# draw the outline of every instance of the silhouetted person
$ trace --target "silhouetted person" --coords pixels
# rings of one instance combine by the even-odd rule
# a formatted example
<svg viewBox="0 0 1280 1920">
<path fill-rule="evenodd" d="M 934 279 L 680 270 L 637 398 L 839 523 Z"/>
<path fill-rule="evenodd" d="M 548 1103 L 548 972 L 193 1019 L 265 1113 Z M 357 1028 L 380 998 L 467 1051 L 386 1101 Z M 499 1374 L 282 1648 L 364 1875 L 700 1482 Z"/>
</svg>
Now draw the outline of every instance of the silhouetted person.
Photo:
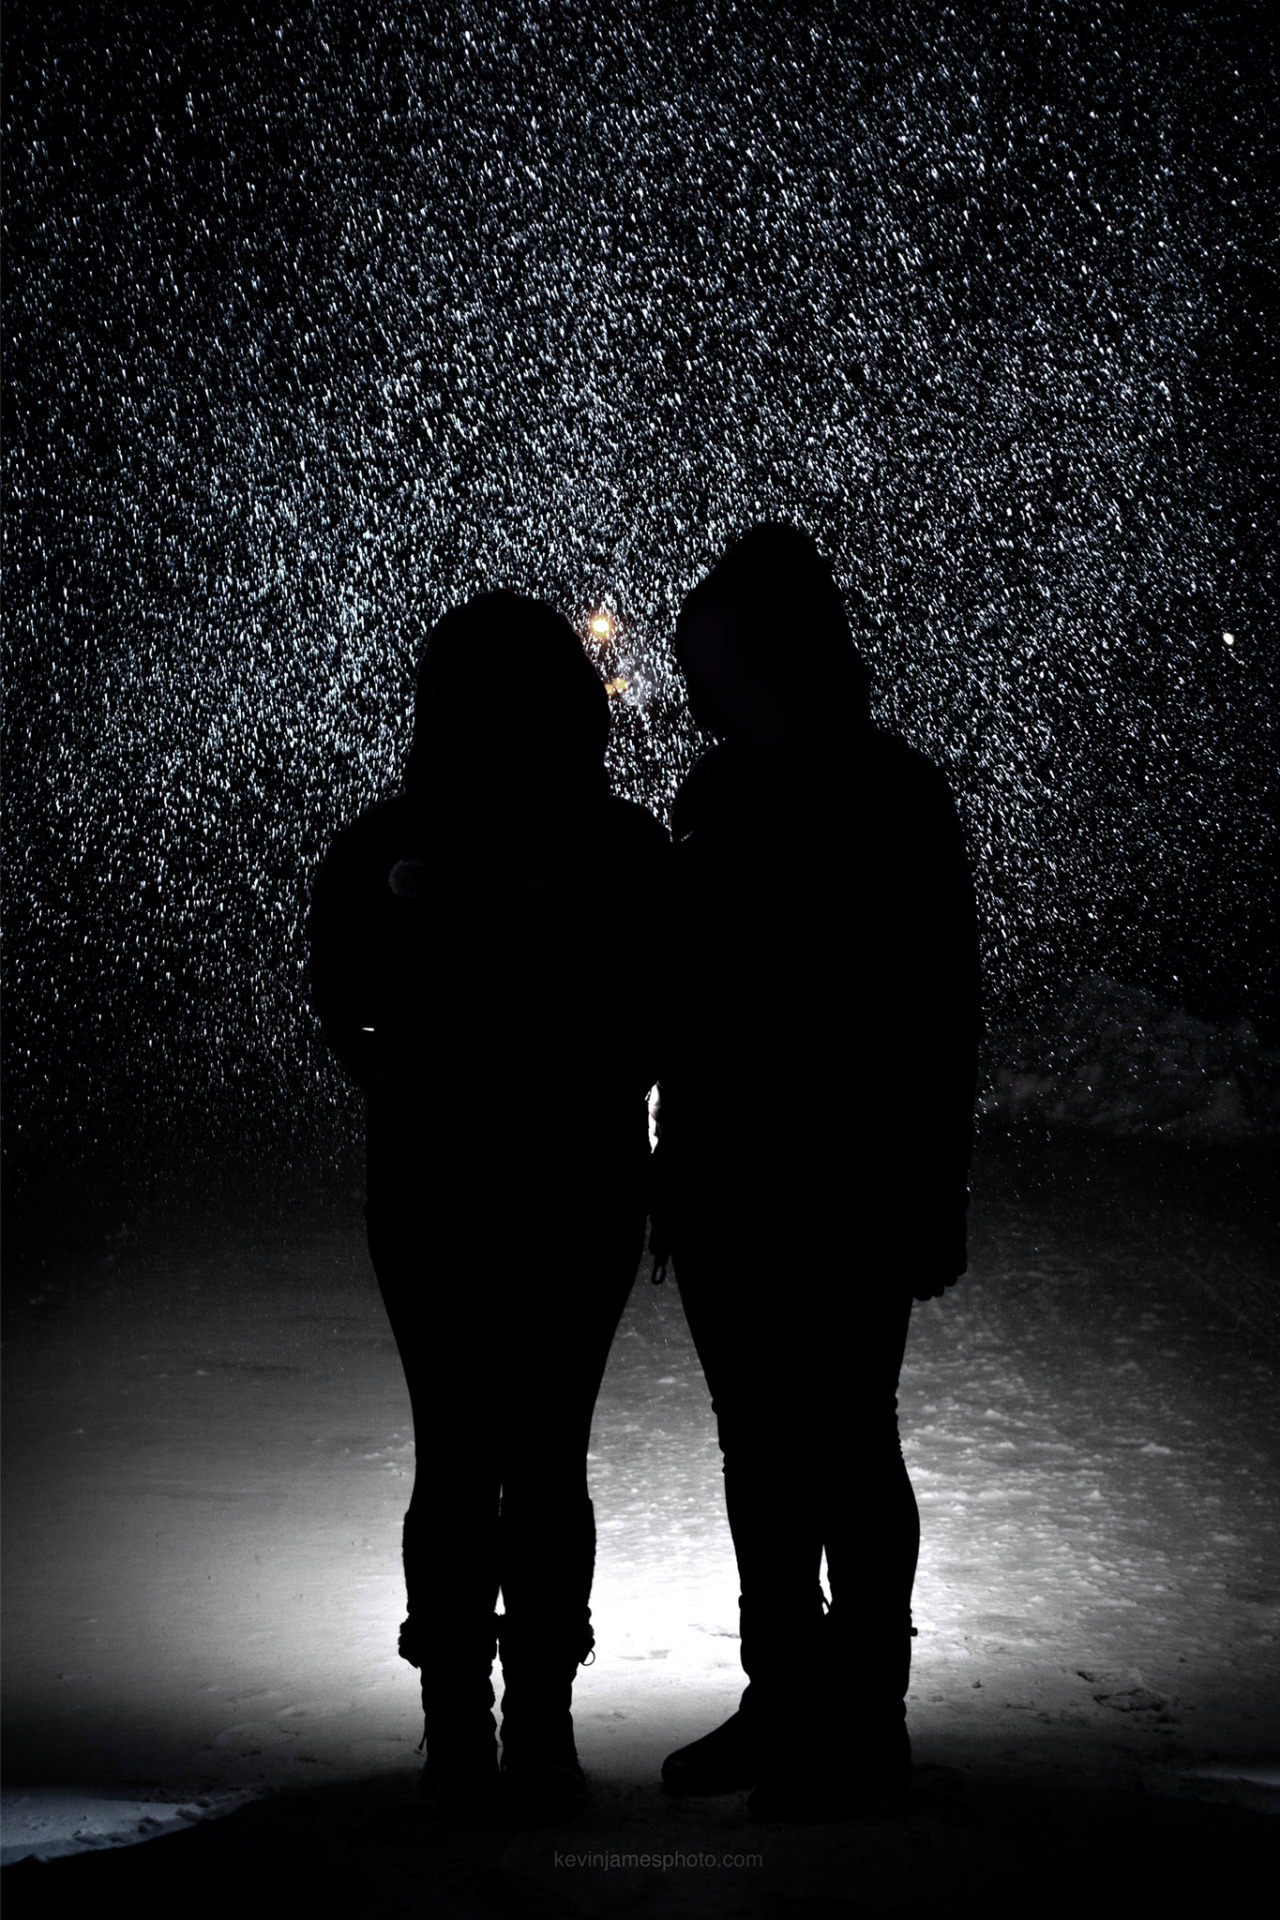
<svg viewBox="0 0 1280 1920">
<path fill-rule="evenodd" d="M 765 524 L 735 544 L 684 604 L 675 644 L 696 721 L 719 739 L 682 784 L 671 812 L 677 882 L 670 964 L 677 1011 L 664 1053 L 655 1252 L 665 1239 L 716 1412 L 740 1583 L 741 1659 L 749 1681 L 738 1712 L 722 1727 L 667 1759 L 662 1776 L 673 1793 L 755 1788 L 749 1807 L 757 1817 L 836 1817 L 910 1779 L 905 1707 L 919 1520 L 897 1433 L 896 1392 L 913 1298 L 937 1297 L 965 1269 L 965 1213 L 977 1039 L 977 957 L 971 886 L 957 814 L 943 776 L 923 758 L 870 726 L 867 679 L 831 574 L 807 536 Z M 825 1611 L 819 1567 L 825 1549 L 831 1604 Z"/>
<path fill-rule="evenodd" d="M 429 1804 L 451 1817 L 486 1817 L 497 1794 L 509 1813 L 534 1818 L 570 1811 L 583 1792 L 570 1715 L 572 1677 L 593 1646 L 589 1604 L 596 1538 L 585 1469 L 592 1414 L 609 1348 L 642 1252 L 650 1156 L 646 1096 L 655 1077 L 654 1042 L 639 992 L 640 929 L 658 905 L 670 850 L 665 832 L 645 810 L 611 796 L 603 769 L 609 700 L 573 629 L 546 604 L 492 592 L 446 615 L 428 636 L 418 675 L 413 746 L 403 794 L 372 807 L 336 837 L 315 881 L 311 917 L 314 1000 L 328 1041 L 368 1095 L 368 1236 L 373 1263 L 404 1366 L 414 1417 L 417 1474 L 403 1533 L 408 1608 L 399 1650 L 421 1673 Z M 503 1670 L 502 1775 L 498 1778 L 490 1675 L 497 1645 Z"/>
</svg>

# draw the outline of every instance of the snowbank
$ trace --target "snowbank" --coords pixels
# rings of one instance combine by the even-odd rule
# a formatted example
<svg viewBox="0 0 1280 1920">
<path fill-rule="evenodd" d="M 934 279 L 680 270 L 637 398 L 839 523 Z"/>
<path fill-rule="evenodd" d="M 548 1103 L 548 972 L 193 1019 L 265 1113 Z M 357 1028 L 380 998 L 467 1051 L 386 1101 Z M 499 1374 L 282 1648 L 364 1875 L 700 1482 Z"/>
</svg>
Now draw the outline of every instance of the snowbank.
<svg viewBox="0 0 1280 1920">
<path fill-rule="evenodd" d="M 1089 976 L 1069 988 L 1038 1028 L 1014 1025 L 998 1028 L 987 1037 L 978 1111 L 1048 1125 L 1084 1125 L 1115 1134 L 1229 1139 L 1280 1131 L 1280 1051 L 1262 1048 L 1251 1024 L 1244 1020 L 1229 1029 L 1217 1028 L 1179 1009 L 1168 1010 L 1149 994 L 1104 976 Z"/>
</svg>

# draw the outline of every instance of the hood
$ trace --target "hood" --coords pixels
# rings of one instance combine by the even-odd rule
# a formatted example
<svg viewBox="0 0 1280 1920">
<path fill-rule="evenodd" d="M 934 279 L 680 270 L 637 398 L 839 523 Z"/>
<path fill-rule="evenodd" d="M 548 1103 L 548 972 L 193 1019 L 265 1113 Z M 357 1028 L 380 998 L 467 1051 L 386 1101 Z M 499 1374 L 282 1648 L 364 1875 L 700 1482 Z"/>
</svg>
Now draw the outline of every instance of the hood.
<svg viewBox="0 0 1280 1920">
<path fill-rule="evenodd" d="M 699 609 L 722 607 L 735 612 L 744 657 L 755 674 L 768 683 L 782 705 L 825 733 L 838 734 L 870 724 L 870 675 L 854 644 L 843 601 L 830 568 L 809 536 L 790 525 L 767 522 L 756 525 L 731 546 L 686 601 L 677 622 L 675 652 L 689 687 L 694 718 L 704 725 L 698 691 L 682 646 L 691 616 Z M 704 730 L 723 732 L 713 724 Z"/>
</svg>

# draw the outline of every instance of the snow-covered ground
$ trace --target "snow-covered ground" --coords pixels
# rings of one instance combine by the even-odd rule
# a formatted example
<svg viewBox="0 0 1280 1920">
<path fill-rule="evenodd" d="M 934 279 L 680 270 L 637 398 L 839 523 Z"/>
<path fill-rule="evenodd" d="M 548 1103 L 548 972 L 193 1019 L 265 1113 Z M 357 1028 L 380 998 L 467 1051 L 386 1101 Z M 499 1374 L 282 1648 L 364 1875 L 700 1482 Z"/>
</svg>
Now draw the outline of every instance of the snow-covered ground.
<svg viewBox="0 0 1280 1920">
<path fill-rule="evenodd" d="M 662 1755 L 728 1713 L 737 1698 L 736 1588 L 707 1396 L 673 1288 L 638 1280 L 599 1401 L 591 1465 L 601 1544 L 595 1602 L 599 1655 L 576 1689 L 580 1752 L 596 1787 L 592 1808 L 566 1831 L 475 1841 L 418 1833 L 402 1858 L 419 1726 L 413 1673 L 397 1659 L 399 1525 L 413 1463 L 406 1397 L 355 1217 L 174 1222 L 37 1285 L 16 1303 L 7 1354 L 6 1860 L 116 1849 L 121 1841 L 190 1830 L 130 1852 L 158 1864 L 283 1825 L 380 1887 L 425 1874 L 436 1912 L 961 1913 L 972 1890 L 1028 1868 L 1031 1827 L 1092 1794 L 1096 1833 L 1124 1807 L 1166 1850 L 1218 1819 L 1237 1859 L 1250 1858 L 1253 1811 L 1280 1800 L 1278 1414 L 1259 1236 L 1232 1195 L 1257 1197 L 1261 1163 L 1196 1146 L 1051 1141 L 1018 1131 L 986 1140 L 975 1175 L 973 1271 L 949 1298 L 917 1309 L 902 1390 L 902 1429 L 925 1525 L 910 1719 L 921 1781 L 911 1822 L 806 1830 L 751 1827 L 740 1799 L 674 1804 L 655 1785 Z M 11 1893 L 36 1899 L 33 1875 L 89 1870 L 66 1860 L 5 1875 Z M 622 1852 L 684 1858 L 685 1866 L 600 1864 Z M 385 1889 L 351 1910 L 406 1912 Z M 1244 1226 L 1225 1234 L 1215 1204 Z"/>
</svg>

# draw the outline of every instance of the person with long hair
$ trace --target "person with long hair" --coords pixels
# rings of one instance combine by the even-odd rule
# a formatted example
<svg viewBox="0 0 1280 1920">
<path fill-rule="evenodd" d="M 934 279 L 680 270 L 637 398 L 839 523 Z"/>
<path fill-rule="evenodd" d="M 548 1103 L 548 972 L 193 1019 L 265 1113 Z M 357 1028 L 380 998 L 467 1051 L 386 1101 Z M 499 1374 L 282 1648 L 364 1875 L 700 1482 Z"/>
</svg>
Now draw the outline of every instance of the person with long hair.
<svg viewBox="0 0 1280 1920">
<path fill-rule="evenodd" d="M 806 534 L 768 523 L 746 533 L 683 604 L 675 644 L 694 720 L 717 741 L 687 775 L 671 812 L 677 882 L 667 957 L 675 1014 L 663 1051 L 654 1253 L 668 1251 L 715 1408 L 740 1589 L 741 1659 L 749 1683 L 731 1720 L 665 1761 L 664 1785 L 683 1796 L 749 1787 L 756 1818 L 839 1818 L 909 1782 L 911 1749 L 905 1722 L 919 1517 L 899 1442 L 895 1396 L 914 1301 L 940 1296 L 964 1270 L 966 1188 L 976 1071 L 978 976 L 974 905 L 961 828 L 945 778 L 923 756 L 871 726 L 868 678 L 831 572 Z"/>
<path fill-rule="evenodd" d="M 412 748 L 402 792 L 373 806 L 337 835 L 315 879 L 310 917 L 313 999 L 326 1039 L 367 1095 L 367 1223 L 371 1257 L 405 1372 L 414 1421 L 416 1477 L 402 1535 L 407 1608 L 398 1647 L 421 1675 L 428 1807 L 452 1820 L 551 1819 L 573 1811 L 585 1791 L 570 1717 L 573 1676 L 594 1647 L 590 1608 L 596 1534 L 585 1469 L 592 1414 L 612 1339 L 638 1267 L 648 1201 L 648 1093 L 655 1076 L 656 1031 L 642 977 L 643 928 L 664 890 L 668 836 L 645 809 L 611 796 L 604 769 L 609 698 L 577 635 L 550 606 L 506 592 L 485 593 L 445 615 L 427 636 L 417 680 Z M 497 1755 L 492 1670 L 499 1653 L 503 1680 L 501 1767 Z"/>
</svg>

